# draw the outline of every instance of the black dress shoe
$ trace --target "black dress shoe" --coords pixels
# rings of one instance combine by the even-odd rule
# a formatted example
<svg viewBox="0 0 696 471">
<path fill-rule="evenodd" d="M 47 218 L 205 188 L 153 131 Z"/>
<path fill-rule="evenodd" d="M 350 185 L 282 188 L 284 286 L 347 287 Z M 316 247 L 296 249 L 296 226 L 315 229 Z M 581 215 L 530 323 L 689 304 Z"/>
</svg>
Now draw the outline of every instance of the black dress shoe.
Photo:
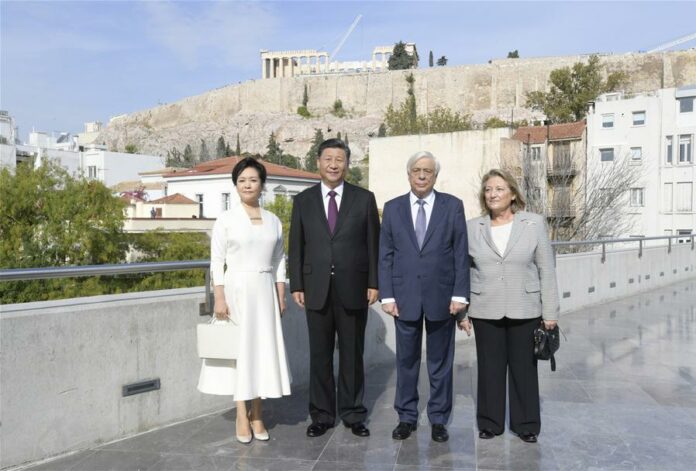
<svg viewBox="0 0 696 471">
<path fill-rule="evenodd" d="M 482 439 L 490 439 L 494 438 L 495 434 L 491 431 L 486 429 L 483 429 L 479 431 L 479 438 Z"/>
<path fill-rule="evenodd" d="M 410 436 L 412 432 L 416 431 L 417 425 L 413 423 L 403 422 L 399 422 L 399 423 L 392 433 L 392 438 L 396 440 L 402 440 L 406 439 Z"/>
<path fill-rule="evenodd" d="M 362 437 L 370 437 L 370 432 L 363 422 L 359 422 L 350 424 L 344 422 L 344 425 L 348 428 L 350 428 L 352 433 L 357 436 Z"/>
<path fill-rule="evenodd" d="M 332 426 L 324 423 L 316 422 L 310 425 L 307 429 L 306 433 L 308 437 L 318 437 L 324 435 L 328 429 L 332 427 Z"/>
<path fill-rule="evenodd" d="M 519 438 L 523 441 L 529 443 L 536 443 L 537 441 L 537 435 L 533 433 L 527 432 L 525 432 L 521 434 L 520 433 Z"/>
<path fill-rule="evenodd" d="M 431 431 L 431 437 L 433 441 L 438 442 L 444 442 L 448 441 L 449 437 L 446 427 L 442 424 L 433 424 Z"/>
</svg>

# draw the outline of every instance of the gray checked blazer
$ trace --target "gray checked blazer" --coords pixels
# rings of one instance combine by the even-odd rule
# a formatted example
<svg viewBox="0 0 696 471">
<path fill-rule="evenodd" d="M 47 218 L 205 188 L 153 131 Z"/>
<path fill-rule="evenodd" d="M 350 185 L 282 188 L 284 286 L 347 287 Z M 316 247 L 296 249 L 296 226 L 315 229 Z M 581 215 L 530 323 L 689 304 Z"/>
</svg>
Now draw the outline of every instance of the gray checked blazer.
<svg viewBox="0 0 696 471">
<path fill-rule="evenodd" d="M 471 297 L 468 312 L 469 317 L 494 320 L 504 317 L 515 319 L 528 319 L 541 316 L 546 320 L 557 320 L 559 313 L 559 301 L 554 259 L 545 221 L 543 217 L 537 214 L 521 211 L 514 215 L 509 241 L 504 253 L 499 253 L 491 237 L 491 221 L 488 215 L 476 218 L 467 222 L 468 232 L 469 252 L 471 260 Z"/>
</svg>

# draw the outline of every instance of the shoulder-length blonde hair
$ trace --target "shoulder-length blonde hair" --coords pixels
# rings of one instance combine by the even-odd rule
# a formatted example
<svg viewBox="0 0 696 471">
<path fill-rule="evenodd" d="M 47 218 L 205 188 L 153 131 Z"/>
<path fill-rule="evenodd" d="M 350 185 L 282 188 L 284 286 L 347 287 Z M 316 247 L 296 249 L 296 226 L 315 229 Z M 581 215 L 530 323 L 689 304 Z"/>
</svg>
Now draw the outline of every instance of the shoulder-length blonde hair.
<svg viewBox="0 0 696 471">
<path fill-rule="evenodd" d="M 500 169 L 490 169 L 482 178 L 479 196 L 479 201 L 483 215 L 491 213 L 490 212 L 486 204 L 485 197 L 485 187 L 488 180 L 493 177 L 500 177 L 507 183 L 514 197 L 511 204 L 511 209 L 513 213 L 524 210 L 526 203 L 515 178 L 507 171 Z"/>
</svg>

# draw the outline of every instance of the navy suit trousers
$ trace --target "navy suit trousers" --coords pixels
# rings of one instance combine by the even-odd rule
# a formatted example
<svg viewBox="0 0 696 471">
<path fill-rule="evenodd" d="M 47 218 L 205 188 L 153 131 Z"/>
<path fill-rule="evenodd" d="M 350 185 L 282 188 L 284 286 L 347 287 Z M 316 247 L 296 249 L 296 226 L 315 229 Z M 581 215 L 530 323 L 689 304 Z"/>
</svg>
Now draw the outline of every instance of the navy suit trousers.
<svg viewBox="0 0 696 471">
<path fill-rule="evenodd" d="M 427 407 L 427 413 L 431 424 L 444 424 L 448 422 L 452 407 L 453 387 L 453 369 L 455 326 L 454 316 L 442 321 L 430 321 L 422 315 L 418 321 L 403 321 L 395 317 L 396 343 L 397 382 L 394 407 L 399 416 L 399 421 L 418 424 L 418 387 L 421 358 L 423 323 L 425 322 L 427 366 L 430 388 L 430 395 Z"/>
</svg>

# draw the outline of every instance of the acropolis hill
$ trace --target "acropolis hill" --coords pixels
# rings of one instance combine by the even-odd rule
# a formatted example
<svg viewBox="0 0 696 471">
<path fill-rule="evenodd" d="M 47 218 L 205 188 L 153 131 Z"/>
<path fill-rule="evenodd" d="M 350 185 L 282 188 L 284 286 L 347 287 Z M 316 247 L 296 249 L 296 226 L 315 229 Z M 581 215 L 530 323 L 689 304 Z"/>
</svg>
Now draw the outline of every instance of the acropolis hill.
<svg viewBox="0 0 696 471">
<path fill-rule="evenodd" d="M 302 158 L 309 149 L 315 128 L 321 128 L 326 138 L 348 133 L 351 147 L 358 160 L 366 153 L 369 138 L 376 135 L 385 110 L 391 104 L 397 106 L 406 98 L 407 84 L 404 76 L 413 71 L 419 113 L 441 106 L 460 112 L 472 114 L 475 121 L 481 122 L 493 115 L 509 120 L 512 114 L 515 120 L 539 116 L 524 108 L 526 92 L 546 88 L 550 72 L 554 69 L 587 60 L 588 56 L 570 56 L 493 60 L 486 64 L 423 68 L 410 71 L 392 71 L 345 74 L 311 75 L 253 80 L 220 88 L 173 103 L 113 118 L 98 140 L 111 148 L 122 149 L 129 143 L 135 144 L 140 152 L 163 155 L 174 146 L 182 152 L 187 143 L 197 154 L 201 138 L 206 140 L 209 149 L 214 152 L 216 141 L 221 134 L 233 149 L 238 133 L 243 151 L 264 153 L 270 133 L 274 132 L 284 151 Z M 628 92 L 639 92 L 696 83 L 696 48 L 686 50 L 658 53 L 631 53 L 600 56 L 607 73 L 620 70 L 627 73 L 629 79 Z M 313 117 L 305 120 L 295 112 L 302 102 L 305 83 L 309 94 L 308 108 Z M 335 117 L 330 112 L 336 99 L 341 100 L 348 115 L 344 118 Z"/>
</svg>

